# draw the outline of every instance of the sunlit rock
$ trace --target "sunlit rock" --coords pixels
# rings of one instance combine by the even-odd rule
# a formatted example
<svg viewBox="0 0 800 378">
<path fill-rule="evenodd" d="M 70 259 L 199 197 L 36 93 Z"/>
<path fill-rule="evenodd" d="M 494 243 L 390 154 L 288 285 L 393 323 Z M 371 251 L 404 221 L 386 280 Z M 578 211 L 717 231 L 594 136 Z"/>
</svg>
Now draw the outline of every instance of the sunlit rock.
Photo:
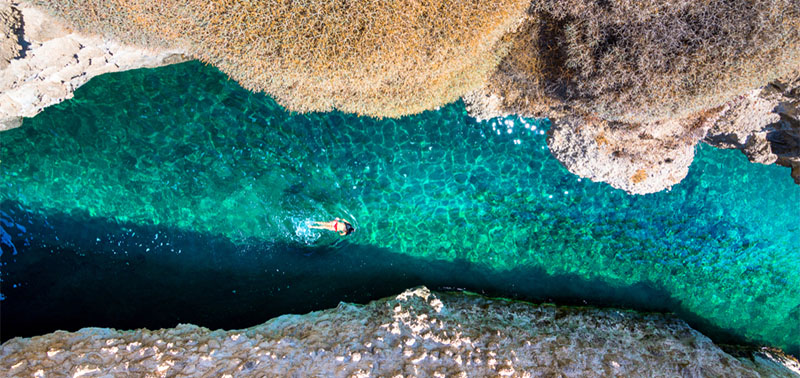
<svg viewBox="0 0 800 378">
<path fill-rule="evenodd" d="M 763 88 L 738 97 L 727 104 L 718 120 L 703 141 L 716 147 L 739 149 L 753 162 L 764 164 L 777 164 L 791 168 L 791 174 L 796 183 L 800 184 L 800 74 L 789 82 L 775 82 Z"/>
<path fill-rule="evenodd" d="M 109 39 L 77 33 L 61 22 L 37 9 L 24 4 L 13 4 L 7 0 L 0 0 L 0 131 L 19 126 L 23 117 L 32 117 L 46 107 L 71 98 L 74 90 L 99 74 L 145 67 L 154 67 L 186 60 L 181 50 L 148 49 L 122 44 Z"/>
<path fill-rule="evenodd" d="M 88 327 L 77 332 L 59 332 L 31 338 L 14 338 L 0 347 L 0 372 L 4 376 L 60 375 L 85 376 L 151 375 L 156 376 L 363 376 L 505 376 L 522 377 L 545 376 L 726 376 L 748 377 L 765 376 L 788 377 L 800 372 L 800 363 L 776 350 L 740 350 L 736 359 L 675 316 L 583 307 L 562 307 L 493 299 L 467 294 L 434 293 L 423 287 L 362 306 L 342 303 L 337 308 L 303 315 L 285 315 L 249 329 L 227 331 L 213 330 L 185 324 L 172 329 L 121 331 Z"/>
</svg>

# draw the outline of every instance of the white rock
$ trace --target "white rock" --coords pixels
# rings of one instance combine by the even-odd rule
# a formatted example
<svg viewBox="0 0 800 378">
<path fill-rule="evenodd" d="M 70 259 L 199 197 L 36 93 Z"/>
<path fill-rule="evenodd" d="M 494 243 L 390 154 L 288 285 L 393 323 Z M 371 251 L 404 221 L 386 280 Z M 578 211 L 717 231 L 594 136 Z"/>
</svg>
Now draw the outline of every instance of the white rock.
<svg viewBox="0 0 800 378">
<path fill-rule="evenodd" d="M 33 117 L 47 107 L 72 97 L 73 91 L 99 74 L 145 67 L 154 67 L 186 60 L 182 50 L 149 50 L 123 45 L 97 36 L 80 34 L 72 31 L 58 20 L 26 4 L 12 3 L 8 0 L 0 0 L 0 131 L 20 126 L 22 117 Z M 24 48 L 15 42 L 21 39 L 28 45 Z"/>
<path fill-rule="evenodd" d="M 348 305 L 300 316 L 286 315 L 245 330 L 224 331 L 186 325 L 171 329 L 122 331 L 88 328 L 75 332 L 59 332 L 37 337 L 12 339 L 0 346 L 0 376 L 57 376 L 61 375 L 112 376 L 135 372 L 204 376 L 457 376 L 678 376 L 701 371 L 706 376 L 791 376 L 800 370 L 800 362 L 772 349 L 753 349 L 751 358 L 737 359 L 725 353 L 704 336 L 673 315 L 603 309 L 539 306 L 518 302 L 493 300 L 473 295 L 433 293 L 426 288 L 419 288 L 362 306 Z M 370 353 L 349 352 L 350 347 L 368 345 Z M 436 327 L 414 328 L 421 318 L 427 324 L 436 319 Z M 384 325 L 396 322 L 399 335 L 394 337 Z M 50 359 L 55 351 L 64 362 L 56 364 Z"/>
</svg>

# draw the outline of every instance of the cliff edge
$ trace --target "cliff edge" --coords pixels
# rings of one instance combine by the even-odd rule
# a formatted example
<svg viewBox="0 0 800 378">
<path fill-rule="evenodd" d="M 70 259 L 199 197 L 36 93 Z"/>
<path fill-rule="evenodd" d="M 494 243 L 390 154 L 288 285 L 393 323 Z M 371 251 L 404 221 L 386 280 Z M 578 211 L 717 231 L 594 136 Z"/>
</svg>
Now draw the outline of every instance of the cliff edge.
<svg viewBox="0 0 800 378">
<path fill-rule="evenodd" d="M 71 98 L 75 89 L 100 74 L 146 67 L 154 67 L 186 60 L 181 49 L 149 49 L 126 45 L 103 37 L 76 32 L 62 22 L 29 5 L 14 3 L 8 0 L 0 0 L 0 131 L 20 126 L 22 117 L 32 117 L 47 107 Z"/>
<path fill-rule="evenodd" d="M 4 376 L 143 376 L 339 376 L 343 377 L 402 376 L 458 377 L 477 376 L 688 376 L 787 377 L 800 376 L 800 365 L 798 361 L 775 350 L 757 349 L 739 353 L 739 358 L 732 357 L 674 315 L 578 307 L 562 307 L 493 299 L 461 293 L 434 293 L 422 287 L 364 305 L 340 304 L 337 308 L 303 315 L 285 315 L 248 329 L 228 331 L 213 331 L 192 325 L 181 325 L 172 329 L 123 331 L 93 328 L 9 340 L 0 347 L 0 373 Z"/>
<path fill-rule="evenodd" d="M 470 114 L 478 119 L 506 115 L 549 118 L 554 121 L 547 146 L 570 172 L 638 195 L 666 190 L 686 177 L 696 144 L 702 141 L 718 147 L 741 149 L 753 162 L 791 167 L 794 180 L 800 184 L 800 129 L 797 112 L 800 74 L 800 0 L 610 1 L 580 0 L 403 1 L 389 2 L 286 2 L 131 0 L 121 4 L 105 1 L 21 0 L 20 4 L 0 1 L 0 130 L 19 125 L 19 117 L 30 117 L 46 106 L 70 97 L 73 90 L 96 74 L 140 67 L 151 67 L 184 59 L 184 53 L 214 65 L 248 89 L 266 92 L 291 111 L 328 111 L 335 109 L 369 116 L 394 117 L 421 112 L 464 98 Z"/>
</svg>

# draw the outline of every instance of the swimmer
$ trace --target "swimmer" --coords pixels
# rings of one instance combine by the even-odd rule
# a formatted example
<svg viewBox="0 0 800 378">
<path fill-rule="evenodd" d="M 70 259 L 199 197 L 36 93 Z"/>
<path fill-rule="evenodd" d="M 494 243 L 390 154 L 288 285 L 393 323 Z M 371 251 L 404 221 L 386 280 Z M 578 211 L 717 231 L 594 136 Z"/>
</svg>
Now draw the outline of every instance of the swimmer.
<svg viewBox="0 0 800 378">
<path fill-rule="evenodd" d="M 349 235 L 355 231 L 355 228 L 349 223 L 339 218 L 335 218 L 335 220 L 327 222 L 313 222 L 309 226 L 309 228 L 318 229 L 322 229 L 336 232 L 343 236 Z"/>
</svg>

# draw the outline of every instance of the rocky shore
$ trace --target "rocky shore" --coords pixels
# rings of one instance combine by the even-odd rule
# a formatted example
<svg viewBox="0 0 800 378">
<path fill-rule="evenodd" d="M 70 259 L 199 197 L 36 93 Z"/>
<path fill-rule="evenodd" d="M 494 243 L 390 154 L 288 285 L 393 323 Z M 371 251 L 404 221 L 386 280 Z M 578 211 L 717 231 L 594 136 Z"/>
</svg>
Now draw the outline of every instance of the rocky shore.
<svg viewBox="0 0 800 378">
<path fill-rule="evenodd" d="M 738 97 L 724 106 L 717 116 L 717 120 L 706 135 L 703 142 L 719 148 L 737 149 L 743 152 L 751 162 L 763 164 L 776 164 L 791 168 L 791 175 L 795 182 L 800 186 L 800 73 L 790 80 L 774 82 L 763 88 Z"/>
<path fill-rule="evenodd" d="M 757 1 L 717 0 L 707 3 L 646 1 L 642 2 L 544 1 L 531 4 L 526 13 L 520 1 L 513 1 L 515 11 L 498 14 L 482 4 L 480 21 L 492 17 L 483 36 L 462 19 L 447 20 L 447 14 L 436 14 L 454 36 L 469 32 L 471 48 L 458 38 L 437 38 L 436 27 L 424 18 L 408 21 L 414 27 L 354 32 L 346 18 L 371 14 L 364 22 L 394 25 L 393 14 L 372 14 L 383 9 L 359 3 L 372 13 L 350 8 L 337 9 L 345 19 L 331 19 L 325 41 L 341 41 L 344 47 L 316 46 L 321 42 L 300 25 L 288 26 L 282 38 L 263 37 L 264 28 L 227 19 L 240 12 L 270 13 L 239 2 L 211 5 L 237 10 L 216 16 L 170 0 L 163 15 L 151 12 L 149 0 L 138 0 L 121 9 L 96 0 L 82 5 L 49 0 L 0 1 L 0 131 L 19 126 L 23 117 L 32 117 L 46 107 L 72 97 L 73 91 L 92 77 L 104 73 L 185 61 L 187 52 L 200 55 L 250 88 L 265 90 L 290 109 L 304 111 L 343 108 L 367 114 L 395 116 L 430 109 L 462 96 L 471 116 L 481 119 L 511 115 L 550 118 L 553 122 L 547 143 L 552 153 L 570 172 L 638 195 L 667 190 L 686 177 L 697 143 L 742 150 L 752 162 L 790 167 L 792 179 L 800 185 L 800 1 L 761 0 Z M 409 41 L 408 50 L 386 51 L 380 32 L 395 33 L 392 38 Z M 330 52 L 326 59 L 287 56 L 290 46 L 296 52 Z M 307 17 L 305 10 L 287 4 L 280 12 Z M 258 40 L 264 49 L 243 48 L 235 43 Z M 377 67 L 362 67 L 354 63 L 370 58 Z M 375 50 L 397 59 L 389 63 L 375 54 Z M 456 65 L 457 71 L 431 72 Z M 358 47 L 358 53 L 345 53 L 350 45 Z M 407 29 L 431 31 L 406 35 Z M 372 49 L 359 39 L 380 45 Z"/>
<path fill-rule="evenodd" d="M 791 168 L 791 178 L 800 186 L 800 72 L 784 80 L 773 82 L 761 88 L 736 97 L 722 106 L 698 113 L 682 119 L 672 119 L 647 123 L 628 123 L 605 120 L 589 116 L 563 115 L 552 118 L 552 125 L 548 135 L 548 146 L 552 154 L 572 173 L 594 181 L 605 182 L 614 187 L 635 194 L 646 194 L 665 190 L 680 182 L 687 174 L 693 159 L 695 146 L 701 142 L 723 149 L 737 149 L 743 152 L 752 163 L 775 164 Z M 465 97 L 470 114 L 480 119 L 518 114 L 511 109 L 503 108 L 502 99 L 498 94 L 478 92 Z"/>
<path fill-rule="evenodd" d="M 14 377 L 70 375 L 88 377 L 113 376 L 331 376 L 354 377 L 383 376 L 498 376 L 521 377 L 544 376 L 683 376 L 791 377 L 800 375 L 800 363 L 776 350 L 751 348 L 739 350 L 735 358 L 673 315 L 581 307 L 563 307 L 494 299 L 462 293 L 436 293 L 421 287 L 365 305 L 340 304 L 338 308 L 301 315 L 285 315 L 247 329 L 229 331 L 208 329 L 186 324 L 171 329 L 122 331 L 87 327 L 76 332 L 58 332 L 30 338 L 15 338 L 4 343 L 0 349 L 0 376 Z"/>
<path fill-rule="evenodd" d="M 29 5 L 14 3 L 8 0 L 0 0 L 0 131 L 20 126 L 22 117 L 33 117 L 45 108 L 72 97 L 74 91 L 93 77 L 105 73 L 141 68 L 150 68 L 187 60 L 181 50 L 165 50 L 147 49 L 122 44 L 110 39 L 76 32 L 62 22 Z"/>
</svg>

